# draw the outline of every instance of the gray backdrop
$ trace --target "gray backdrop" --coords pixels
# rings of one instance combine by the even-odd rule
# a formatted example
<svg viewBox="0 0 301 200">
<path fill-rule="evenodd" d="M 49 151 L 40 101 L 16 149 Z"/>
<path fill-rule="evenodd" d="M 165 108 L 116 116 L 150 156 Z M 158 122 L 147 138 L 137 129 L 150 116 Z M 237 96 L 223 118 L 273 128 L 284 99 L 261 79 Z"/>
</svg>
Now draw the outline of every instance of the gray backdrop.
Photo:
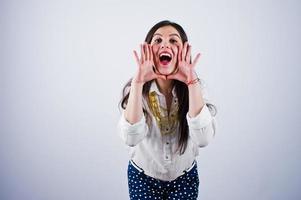
<svg viewBox="0 0 301 200">
<path fill-rule="evenodd" d="M 199 51 L 203 55 L 197 67 L 198 75 L 205 80 L 212 99 L 218 108 L 218 127 L 215 140 L 207 147 L 202 149 L 198 158 L 200 182 L 200 192 L 199 199 L 206 200 L 281 200 L 285 199 L 296 200 L 301 199 L 300 185 L 301 181 L 300 131 L 301 127 L 300 81 L 299 76 L 300 70 L 301 30 L 300 21 L 301 5 L 297 0 L 281 1 L 264 0 L 242 1 L 217 0 L 209 1 L 166 1 L 158 0 L 148 1 L 50 0 L 41 1 L 1 0 L 0 5 L 0 102 L 0 200 L 77 200 L 128 199 L 126 172 L 128 157 L 126 149 L 117 134 L 116 127 L 119 116 L 118 104 L 123 85 L 135 72 L 136 66 L 132 51 L 138 48 L 150 27 L 160 20 L 169 19 L 178 22 L 187 31 L 194 55 Z"/>
</svg>

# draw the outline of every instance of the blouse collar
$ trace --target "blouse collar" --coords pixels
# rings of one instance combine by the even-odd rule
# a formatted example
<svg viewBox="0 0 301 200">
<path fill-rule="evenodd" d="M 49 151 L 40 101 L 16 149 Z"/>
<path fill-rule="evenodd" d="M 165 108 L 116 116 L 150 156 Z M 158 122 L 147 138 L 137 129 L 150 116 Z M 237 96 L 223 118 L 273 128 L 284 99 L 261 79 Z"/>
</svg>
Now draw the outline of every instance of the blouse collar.
<svg viewBox="0 0 301 200">
<path fill-rule="evenodd" d="M 164 96 L 159 90 L 158 86 L 155 80 L 154 79 L 151 83 L 151 87 L 150 88 L 149 93 L 154 92 L 158 93 L 157 94 L 157 95 Z M 172 93 L 173 97 L 176 97 L 176 93 L 175 86 L 173 86 Z"/>
</svg>

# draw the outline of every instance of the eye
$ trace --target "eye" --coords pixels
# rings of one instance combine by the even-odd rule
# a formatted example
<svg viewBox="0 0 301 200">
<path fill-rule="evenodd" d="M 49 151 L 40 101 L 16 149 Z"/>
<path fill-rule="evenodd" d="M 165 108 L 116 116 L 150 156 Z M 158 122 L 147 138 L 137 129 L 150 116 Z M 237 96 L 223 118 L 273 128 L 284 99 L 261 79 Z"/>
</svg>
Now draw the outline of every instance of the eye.
<svg viewBox="0 0 301 200">
<path fill-rule="evenodd" d="M 161 38 L 158 38 L 154 40 L 155 43 L 159 43 L 163 41 L 162 40 Z"/>
<path fill-rule="evenodd" d="M 170 39 L 170 42 L 173 44 L 177 43 L 177 40 L 173 39 Z"/>
</svg>

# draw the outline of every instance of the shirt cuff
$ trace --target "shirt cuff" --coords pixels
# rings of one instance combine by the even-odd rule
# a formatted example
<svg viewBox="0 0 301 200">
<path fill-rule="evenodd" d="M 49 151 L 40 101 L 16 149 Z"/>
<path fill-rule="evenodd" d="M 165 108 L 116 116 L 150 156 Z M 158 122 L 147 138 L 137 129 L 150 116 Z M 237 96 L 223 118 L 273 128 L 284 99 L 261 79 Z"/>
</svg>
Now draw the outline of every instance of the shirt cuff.
<svg viewBox="0 0 301 200">
<path fill-rule="evenodd" d="M 144 126 L 146 122 L 144 114 L 142 115 L 141 119 L 137 122 L 133 124 L 129 123 L 126 119 L 124 114 L 124 110 L 122 113 L 121 120 L 120 119 L 121 126 L 123 130 L 124 131 L 129 134 L 138 134 L 136 133 L 140 131 L 138 130 L 144 129 Z"/>
<path fill-rule="evenodd" d="M 200 112 L 197 116 L 191 118 L 187 112 L 186 119 L 187 117 L 188 126 L 193 129 L 199 129 L 203 128 L 207 126 L 211 123 L 212 119 L 211 113 L 210 112 L 206 104 L 205 104 Z"/>
</svg>

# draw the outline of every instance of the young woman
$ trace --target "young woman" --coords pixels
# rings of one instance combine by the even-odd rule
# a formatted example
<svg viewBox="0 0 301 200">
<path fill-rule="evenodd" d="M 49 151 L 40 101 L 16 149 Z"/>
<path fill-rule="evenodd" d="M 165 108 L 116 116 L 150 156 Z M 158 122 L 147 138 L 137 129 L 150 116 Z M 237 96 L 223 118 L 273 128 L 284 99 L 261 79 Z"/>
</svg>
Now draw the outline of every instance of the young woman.
<svg viewBox="0 0 301 200">
<path fill-rule="evenodd" d="M 128 179 L 130 200 L 143 199 L 197 199 L 199 182 L 196 162 L 195 158 L 198 154 L 199 147 L 205 147 L 215 134 L 216 123 L 214 117 L 216 113 L 216 107 L 209 102 L 203 82 L 198 77 L 195 71 L 195 67 L 198 62 L 200 53 L 192 60 L 191 55 L 191 47 L 188 43 L 187 35 L 181 26 L 176 23 L 168 21 L 161 21 L 152 27 L 146 36 L 145 43 L 141 45 L 140 56 L 134 50 L 134 54 L 138 67 L 137 72 L 124 88 L 121 103 L 123 109 L 119 124 L 120 134 L 125 143 L 129 146 L 130 160 L 128 167 Z"/>
</svg>

